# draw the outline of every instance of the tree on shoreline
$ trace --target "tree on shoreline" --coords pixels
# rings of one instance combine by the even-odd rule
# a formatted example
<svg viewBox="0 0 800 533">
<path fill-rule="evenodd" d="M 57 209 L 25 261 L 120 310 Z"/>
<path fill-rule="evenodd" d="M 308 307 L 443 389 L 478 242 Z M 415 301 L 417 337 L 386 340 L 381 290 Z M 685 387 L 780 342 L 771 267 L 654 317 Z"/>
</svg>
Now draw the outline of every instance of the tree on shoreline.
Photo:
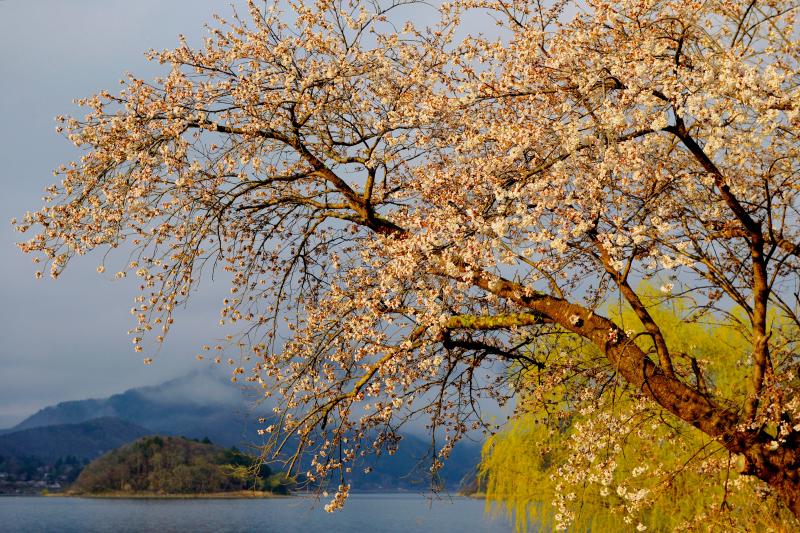
<svg viewBox="0 0 800 533">
<path fill-rule="evenodd" d="M 796 2 L 693 1 L 565 2 L 459 0 L 441 7 L 439 23 L 427 28 L 412 24 L 407 2 L 323 2 L 293 5 L 288 15 L 271 3 L 249 3 L 249 16 L 220 22 L 200 49 L 181 46 L 151 55 L 172 68 L 153 85 L 130 76 L 117 96 L 106 91 L 80 102 L 90 109 L 85 119 L 62 119 L 70 140 L 86 150 L 80 161 L 61 167 L 62 183 L 49 189 L 45 208 L 22 219 L 17 229 L 36 233 L 20 247 L 41 257 L 56 277 L 74 255 L 106 247 L 136 250 L 118 276 L 134 271 L 141 280 L 134 343 L 152 331 L 160 340 L 202 276 L 219 265 L 232 277 L 231 295 L 222 303 L 222 323 L 241 325 L 242 336 L 229 339 L 243 362 L 235 371 L 279 398 L 280 424 L 263 430 L 274 435 L 274 453 L 290 442 L 312 457 L 311 481 L 339 471 L 341 487 L 328 508 L 337 509 L 347 497 L 347 471 L 361 454 L 398 446 L 397 426 L 414 414 L 429 415 L 434 442 L 433 471 L 468 430 L 497 428 L 480 419 L 480 402 L 487 398 L 507 402 L 530 367 L 569 387 L 586 405 L 621 386 L 662 414 L 663 424 L 689 424 L 744 460 L 745 472 L 765 482 L 797 516 L 800 511 L 800 401 L 798 393 L 798 133 L 800 110 Z M 734 322 L 750 347 L 738 363 L 747 369 L 747 382 L 719 388 L 696 354 L 676 352 L 637 287 L 642 279 L 662 283 L 663 300 L 680 297 L 692 303 L 684 319 Z M 565 358 L 535 348 L 554 335 L 567 335 L 594 344 L 600 356 Z M 600 314 L 603 305 L 618 298 L 633 310 L 638 322 L 623 325 Z M 497 23 L 497 36 L 468 35 L 462 22 L 474 14 Z M 497 373 L 497 364 L 521 369 L 515 373 Z"/>
<path fill-rule="evenodd" d="M 283 473 L 275 473 L 251 456 L 242 453 L 235 448 L 226 449 L 212 444 L 182 437 L 154 435 L 142 438 L 115 449 L 95 459 L 85 467 L 69 490 L 73 494 L 104 494 L 115 493 L 165 495 L 219 493 L 245 491 L 260 491 L 287 494 L 292 484 L 287 483 Z"/>
<path fill-rule="evenodd" d="M 566 522 L 579 531 L 612 531 L 620 529 L 620 520 L 630 529 L 640 527 L 658 531 L 777 531 L 797 529 L 798 523 L 788 510 L 752 476 L 742 475 L 743 459 L 730 453 L 721 443 L 686 424 L 673 424 L 662 419 L 661 409 L 626 386 L 586 400 L 578 395 L 598 389 L 548 378 L 547 369 L 528 369 L 524 387 L 517 388 L 517 417 L 485 443 L 478 475 L 478 489 L 496 511 L 506 511 L 521 532 L 534 523 L 539 530 L 549 530 Z M 749 369 L 737 362 L 748 355 L 749 346 L 736 323 L 713 323 L 685 320 L 691 311 L 691 301 L 675 296 L 666 301 L 657 289 L 642 287 L 639 293 L 664 332 L 667 344 L 674 353 L 691 353 L 704 375 L 717 389 L 733 390 L 745 383 Z M 564 336 L 550 339 L 550 351 L 563 362 L 572 359 L 575 363 L 601 355 L 593 345 Z M 639 322 L 631 308 L 623 304 L 621 309 L 612 304 L 606 313 L 621 325 Z M 640 347 L 646 348 L 648 342 L 639 338 Z"/>
</svg>

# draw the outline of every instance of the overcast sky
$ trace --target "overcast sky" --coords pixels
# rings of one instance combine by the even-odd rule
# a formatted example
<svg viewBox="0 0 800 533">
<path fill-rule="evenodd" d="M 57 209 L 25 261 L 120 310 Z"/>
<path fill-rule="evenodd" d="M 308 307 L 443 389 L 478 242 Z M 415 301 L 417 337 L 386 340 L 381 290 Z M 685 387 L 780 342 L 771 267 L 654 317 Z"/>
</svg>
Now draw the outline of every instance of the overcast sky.
<svg viewBox="0 0 800 533">
<path fill-rule="evenodd" d="M 56 180 L 51 171 L 60 165 L 79 158 L 80 154 L 63 136 L 56 134 L 54 116 L 78 112 L 71 100 L 104 90 L 116 91 L 125 71 L 148 80 L 164 72 L 164 67 L 145 61 L 145 50 L 177 47 L 179 34 L 185 34 L 190 43 L 199 43 L 206 34 L 204 27 L 215 12 L 227 17 L 233 4 L 244 8 L 246 0 L 0 0 L 0 242 L 0 428 L 10 427 L 41 408 L 61 401 L 107 396 L 132 387 L 155 384 L 202 367 L 195 359 L 199 346 L 224 334 L 214 330 L 228 286 L 207 286 L 195 296 L 190 308 L 179 313 L 170 334 L 151 367 L 142 365 L 143 357 L 154 353 L 135 354 L 127 331 L 135 325 L 130 312 L 136 292 L 136 276 L 117 281 L 95 272 L 101 258 L 96 254 L 73 261 L 59 280 L 34 279 L 35 267 L 14 245 L 25 236 L 14 232 L 10 220 L 41 208 L 42 190 Z M 479 15 L 465 22 L 466 32 L 493 31 L 493 22 Z M 419 23 L 422 17 L 432 17 L 434 10 L 415 8 L 409 14 Z"/>
<path fill-rule="evenodd" d="M 0 178 L 3 187 L 0 196 L 0 315 L 0 428 L 11 426 L 42 407 L 64 400 L 106 396 L 138 385 L 153 384 L 190 371 L 200 365 L 194 358 L 198 345 L 214 336 L 213 327 L 217 322 L 221 287 L 205 291 L 180 318 L 153 366 L 142 365 L 142 354 L 134 353 L 127 332 L 135 323 L 129 312 L 135 292 L 135 276 L 119 283 L 94 272 L 100 259 L 95 255 L 72 264 L 58 281 L 34 279 L 35 265 L 14 246 L 22 236 L 13 231 L 9 221 L 41 206 L 42 189 L 55 181 L 51 170 L 79 155 L 69 142 L 55 132 L 54 116 L 74 111 L 72 100 L 105 89 L 115 91 L 125 70 L 148 79 L 160 72 L 160 66 L 147 63 L 143 54 L 147 49 L 175 47 L 179 32 L 196 42 L 205 35 L 203 25 L 214 13 L 229 14 L 231 0 L 0 0 Z"/>
</svg>

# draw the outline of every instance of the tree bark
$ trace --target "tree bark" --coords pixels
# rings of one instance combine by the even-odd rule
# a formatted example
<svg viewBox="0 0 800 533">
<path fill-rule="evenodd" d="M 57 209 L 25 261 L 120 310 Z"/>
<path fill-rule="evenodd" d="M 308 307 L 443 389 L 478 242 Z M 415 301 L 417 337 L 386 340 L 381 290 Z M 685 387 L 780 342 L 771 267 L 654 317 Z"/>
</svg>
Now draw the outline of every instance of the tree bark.
<svg viewBox="0 0 800 533">
<path fill-rule="evenodd" d="M 717 403 L 706 394 L 686 384 L 676 377 L 668 375 L 657 365 L 611 320 L 567 300 L 539 293 L 533 293 L 521 285 L 486 273 L 471 271 L 470 276 L 473 284 L 485 290 L 512 301 L 588 340 L 604 351 L 610 363 L 627 382 L 674 415 L 719 441 L 726 449 L 745 458 L 745 469 L 742 474 L 755 476 L 769 485 L 796 517 L 800 520 L 800 432 L 793 429 L 782 444 L 777 443 L 774 437 L 761 428 L 751 428 L 748 418 L 744 418 L 735 410 Z"/>
</svg>

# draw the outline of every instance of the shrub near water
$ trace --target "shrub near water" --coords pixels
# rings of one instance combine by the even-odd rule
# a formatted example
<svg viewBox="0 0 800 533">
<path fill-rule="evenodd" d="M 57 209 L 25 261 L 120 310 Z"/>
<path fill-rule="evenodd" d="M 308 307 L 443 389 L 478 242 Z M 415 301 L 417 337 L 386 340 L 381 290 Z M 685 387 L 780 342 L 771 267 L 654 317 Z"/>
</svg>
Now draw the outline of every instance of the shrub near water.
<svg viewBox="0 0 800 533">
<path fill-rule="evenodd" d="M 152 436 L 143 438 L 106 454 L 89 464 L 80 475 L 71 490 L 78 493 L 126 492 L 168 494 L 181 494 L 223 492 L 253 489 L 284 493 L 288 492 L 288 483 L 283 473 L 273 474 L 267 465 L 258 465 L 252 457 L 242 453 L 234 448 L 226 450 L 209 442 L 197 442 L 185 438 Z"/>
</svg>

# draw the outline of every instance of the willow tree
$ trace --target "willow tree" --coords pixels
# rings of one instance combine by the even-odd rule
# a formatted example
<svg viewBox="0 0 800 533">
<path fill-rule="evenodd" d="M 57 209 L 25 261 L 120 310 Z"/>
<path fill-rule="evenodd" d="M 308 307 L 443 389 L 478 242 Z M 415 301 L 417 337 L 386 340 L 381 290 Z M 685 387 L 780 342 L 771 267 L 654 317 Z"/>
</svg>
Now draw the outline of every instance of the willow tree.
<svg viewBox="0 0 800 533">
<path fill-rule="evenodd" d="M 62 183 L 49 189 L 45 207 L 21 220 L 18 229 L 35 233 L 21 248 L 42 258 L 55 277 L 75 255 L 109 247 L 134 256 L 118 273 L 134 272 L 142 279 L 134 343 L 148 334 L 163 336 L 203 275 L 216 266 L 230 272 L 231 296 L 222 303 L 222 322 L 242 326 L 230 347 L 245 352 L 237 370 L 278 398 L 279 422 L 263 429 L 273 436 L 275 453 L 291 443 L 311 456 L 310 479 L 340 471 L 342 485 L 328 509 L 339 508 L 348 494 L 348 470 L 361 454 L 398 446 L 397 427 L 414 414 L 428 414 L 435 443 L 434 471 L 464 433 L 486 425 L 480 416 L 481 401 L 513 397 L 513 375 L 498 371 L 498 364 L 510 363 L 602 393 L 624 386 L 663 412 L 662 423 L 691 425 L 744 460 L 746 472 L 766 482 L 796 514 L 800 511 L 800 405 L 796 396 L 798 300 L 798 82 L 797 1 L 591 1 L 457 0 L 435 9 L 396 2 L 324 1 L 281 5 L 250 2 L 248 13 L 218 21 L 203 45 L 150 53 L 170 71 L 152 84 L 130 76 L 119 93 L 102 92 L 84 101 L 86 117 L 62 119 L 69 138 L 84 150 L 81 160 L 61 167 Z M 675 353 L 636 288 L 643 278 L 656 278 L 669 294 L 690 296 L 697 314 L 736 317 L 749 344 L 746 383 L 719 388 L 691 353 Z M 551 334 L 570 334 L 592 343 L 604 355 L 575 362 L 535 353 L 536 340 Z M 639 324 L 625 328 L 600 312 L 608 299 L 621 298 L 634 310 Z M 438 20 L 425 27 L 412 20 L 422 9 Z M 491 34 L 479 34 L 475 23 L 491 22 Z"/>
<path fill-rule="evenodd" d="M 487 508 L 513 516 L 518 531 L 526 531 L 531 524 L 538 530 L 552 530 L 568 524 L 577 531 L 615 531 L 621 529 L 667 531 L 787 531 L 800 529 L 800 524 L 771 491 L 766 491 L 756 478 L 741 475 L 743 460 L 726 449 L 721 442 L 685 424 L 661 423 L 662 411 L 628 386 L 600 396 L 600 387 L 585 382 L 577 388 L 574 380 L 541 379 L 545 369 L 528 368 L 523 387 L 518 387 L 516 401 L 519 414 L 486 442 L 478 476 L 480 489 L 486 496 Z M 664 333 L 666 343 L 674 353 L 689 353 L 704 377 L 713 381 L 716 388 L 741 389 L 751 369 L 737 363 L 748 356 L 749 343 L 742 336 L 742 329 L 736 321 L 713 323 L 694 318 L 691 300 L 677 296 L 666 299 L 658 289 L 643 287 L 640 295 Z M 571 335 L 549 337 L 536 351 L 556 351 L 563 362 L 570 358 L 576 365 L 587 358 L 603 356 L 596 346 Z M 639 319 L 623 301 L 608 307 L 609 314 L 620 324 L 635 325 Z M 635 340 L 645 350 L 650 342 L 641 336 Z M 588 391 L 594 395 L 589 403 L 578 396 Z M 595 439 L 584 438 L 592 430 Z"/>
</svg>

